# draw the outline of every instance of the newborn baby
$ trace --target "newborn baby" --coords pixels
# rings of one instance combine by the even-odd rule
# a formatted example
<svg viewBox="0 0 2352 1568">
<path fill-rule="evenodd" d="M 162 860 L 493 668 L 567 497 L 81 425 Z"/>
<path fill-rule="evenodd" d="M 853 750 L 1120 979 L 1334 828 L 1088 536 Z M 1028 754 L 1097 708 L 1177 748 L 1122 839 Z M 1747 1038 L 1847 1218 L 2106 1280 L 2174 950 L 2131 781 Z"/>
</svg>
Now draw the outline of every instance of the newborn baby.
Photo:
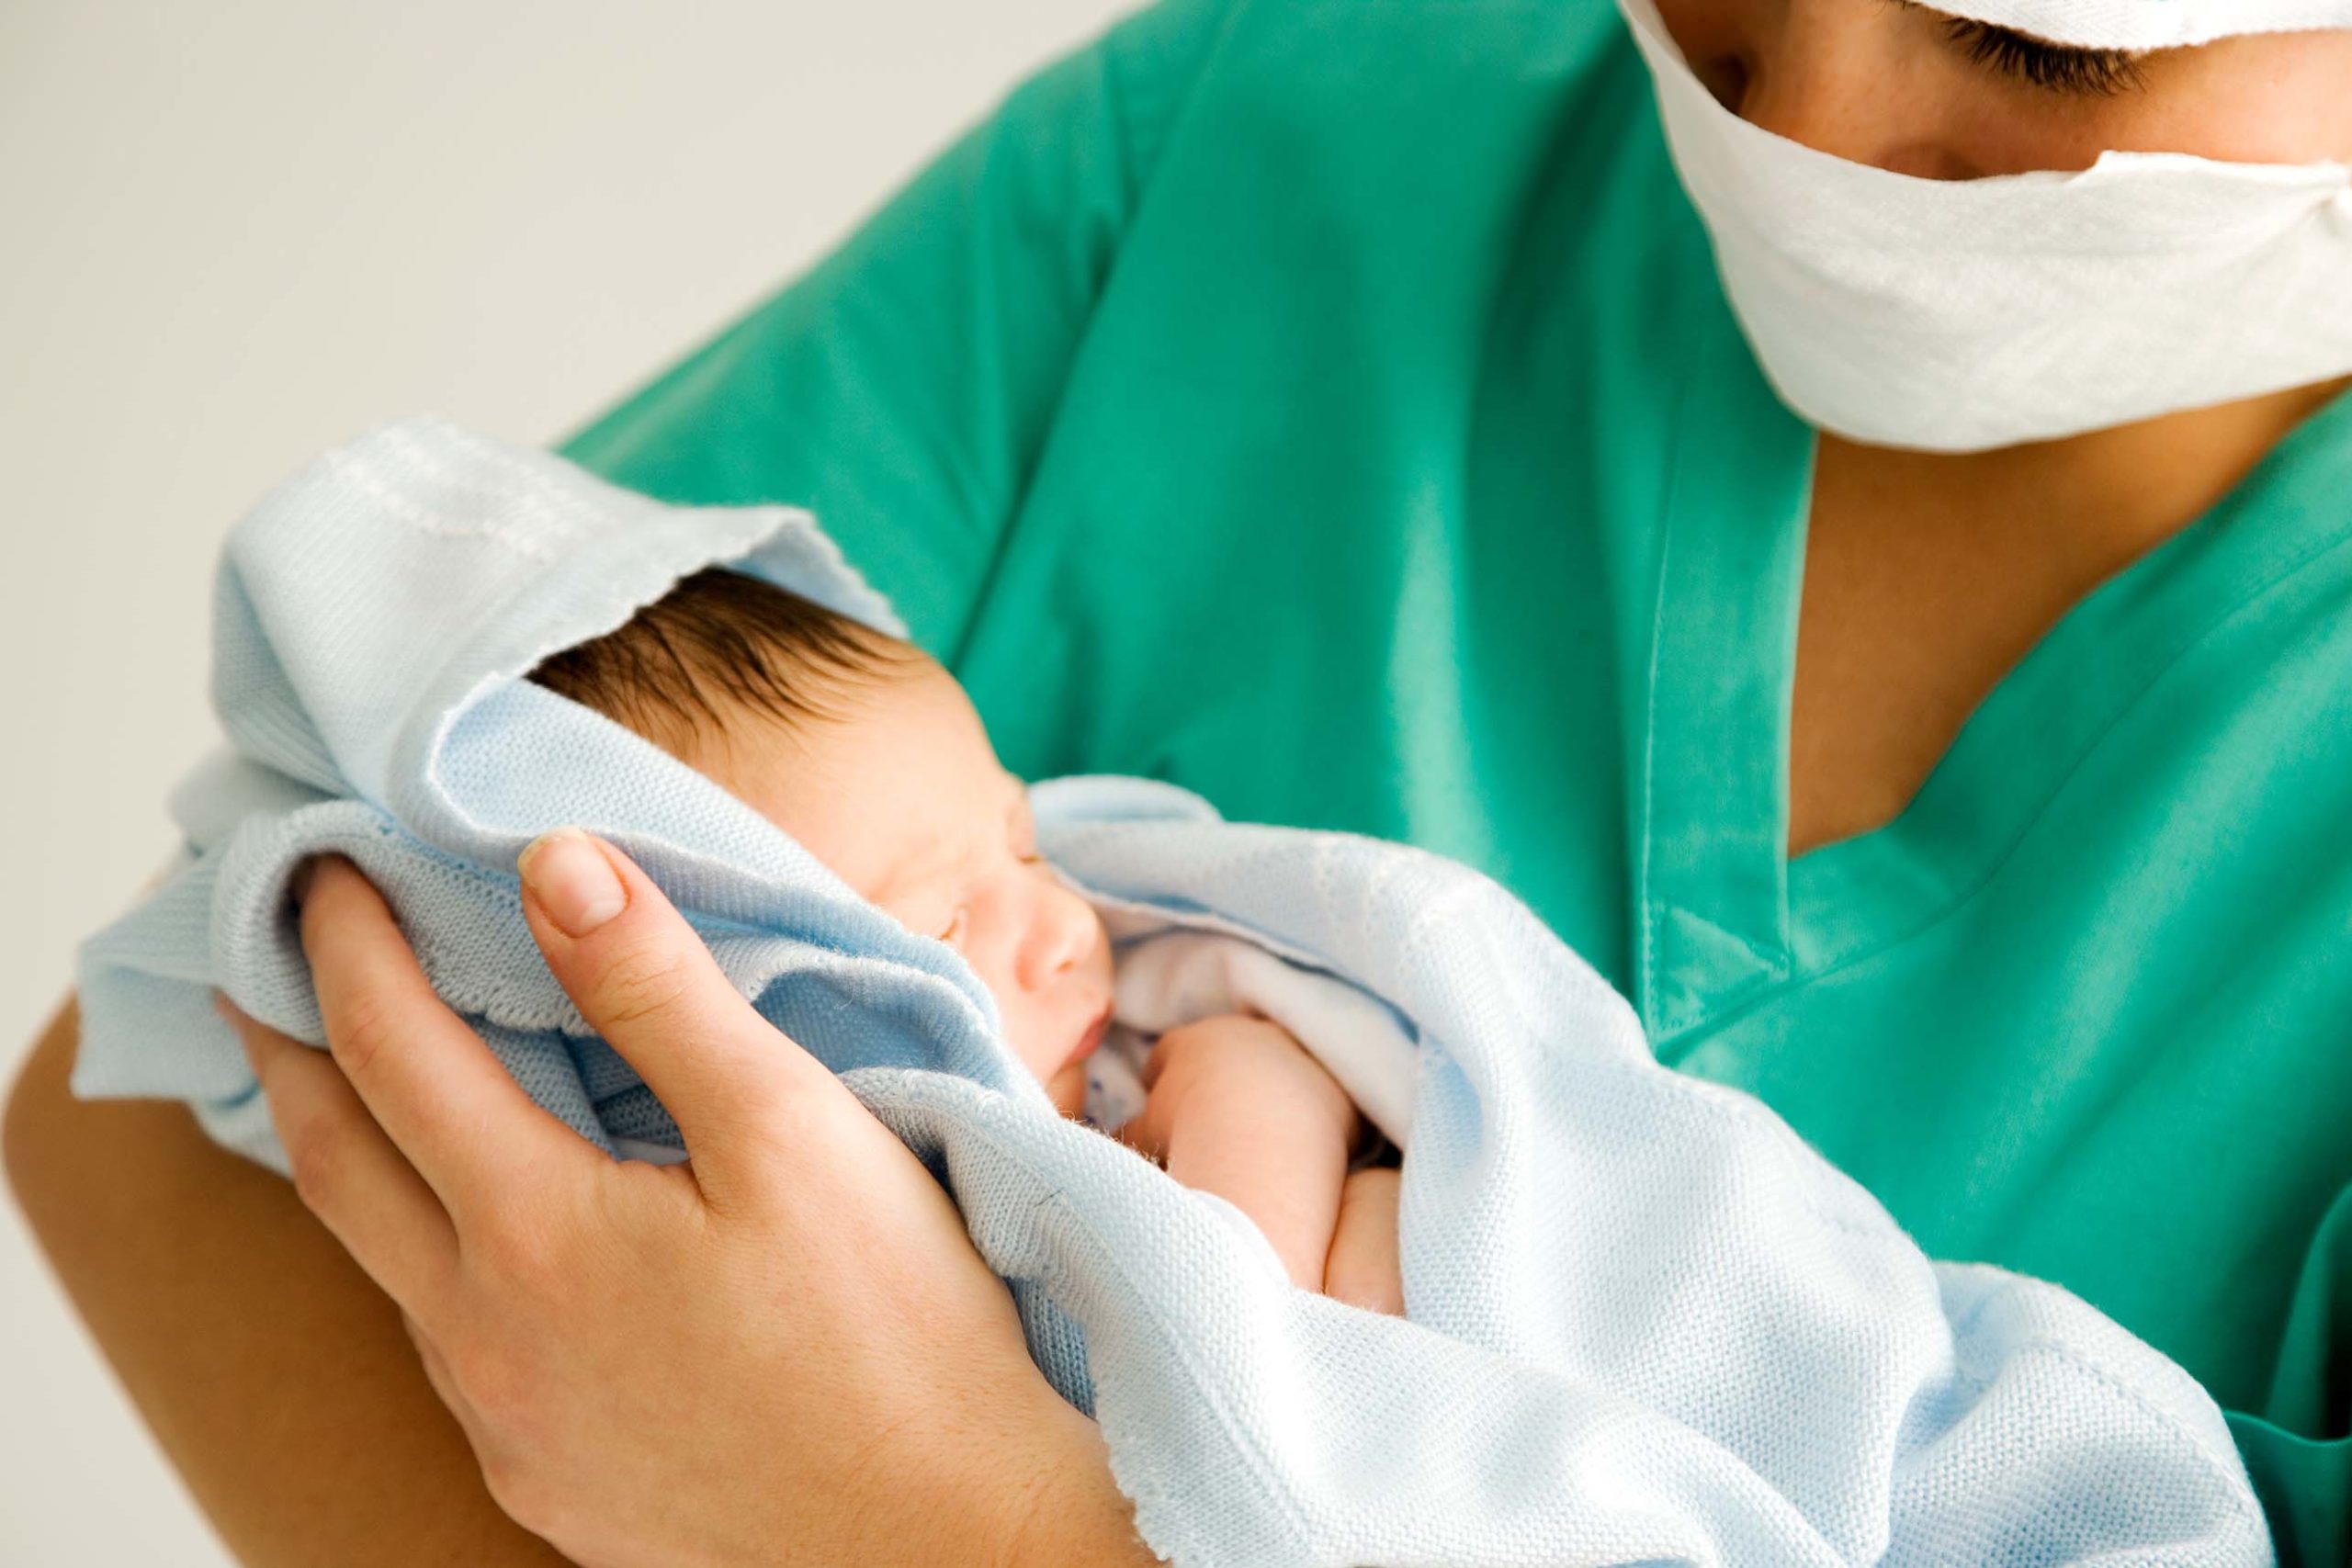
<svg viewBox="0 0 2352 1568">
<path fill-rule="evenodd" d="M 1061 881 L 1035 850 L 1025 787 L 1001 766 L 969 699 L 952 677 L 921 650 L 772 584 L 719 569 L 693 574 L 615 631 L 547 659 L 531 680 L 615 720 L 712 779 L 785 830 L 854 890 L 910 929 L 954 946 L 995 999 L 1009 1046 L 1066 1117 L 1086 1110 L 1089 1058 L 1102 1043 L 1112 1018 L 1114 953 L 1095 908 Z M 1366 1121 L 1332 1076 L 1289 1033 L 1263 1019 L 1227 1013 L 1170 1029 L 1158 1039 L 1144 1067 L 1145 1105 L 1114 1134 L 1187 1185 L 1231 1202 L 1264 1234 L 1294 1283 L 1377 1312 L 1402 1313 L 1396 1227 L 1398 1171 L 1385 1166 L 1351 1169 L 1366 1139 Z"/>
</svg>

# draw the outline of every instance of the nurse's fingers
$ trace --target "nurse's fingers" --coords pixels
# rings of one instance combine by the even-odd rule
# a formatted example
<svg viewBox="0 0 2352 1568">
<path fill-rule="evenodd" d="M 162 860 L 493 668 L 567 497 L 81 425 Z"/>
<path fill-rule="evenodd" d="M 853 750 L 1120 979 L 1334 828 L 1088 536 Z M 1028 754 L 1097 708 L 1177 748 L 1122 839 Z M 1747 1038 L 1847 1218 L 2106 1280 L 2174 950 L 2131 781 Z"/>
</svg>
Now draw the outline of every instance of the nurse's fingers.
<svg viewBox="0 0 2352 1568">
<path fill-rule="evenodd" d="M 439 1200 L 370 1116 L 332 1058 L 254 1021 L 222 998 L 217 1006 L 241 1037 L 288 1160 L 297 1193 L 382 1290 L 410 1313 L 432 1314 L 454 1275 L 458 1256 L 455 1230 Z"/>
<path fill-rule="evenodd" d="M 459 1425 L 479 1455 L 483 1436 L 470 1402 L 466 1399 L 436 1343 L 411 1313 L 401 1312 L 402 1325 L 415 1351 L 431 1387 Z"/>
<path fill-rule="evenodd" d="M 602 1155 L 529 1099 L 471 1028 L 436 997 L 381 896 L 347 860 L 329 856 L 317 862 L 301 905 L 301 935 L 334 1061 L 377 1124 L 441 1200 L 460 1231 L 504 1204 L 521 1182 L 566 1162 L 600 1167 Z"/>
<path fill-rule="evenodd" d="M 778 1130 L 832 1109 L 835 1097 L 865 1114 L 828 1070 L 758 1014 L 719 968 L 705 943 L 645 874 L 616 848 L 576 829 L 563 829 L 535 840 L 520 859 L 525 914 L 553 973 L 585 1018 L 638 1072 L 680 1127 L 696 1180 L 707 1194 L 778 1142 Z"/>
</svg>

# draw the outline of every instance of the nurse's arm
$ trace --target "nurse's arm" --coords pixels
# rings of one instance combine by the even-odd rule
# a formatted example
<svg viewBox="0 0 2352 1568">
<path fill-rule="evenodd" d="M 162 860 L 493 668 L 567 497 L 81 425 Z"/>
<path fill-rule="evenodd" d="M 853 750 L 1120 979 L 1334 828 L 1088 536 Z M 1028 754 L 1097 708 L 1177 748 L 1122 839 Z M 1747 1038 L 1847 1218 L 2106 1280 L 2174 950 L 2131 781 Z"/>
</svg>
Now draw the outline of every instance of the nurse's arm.
<svg viewBox="0 0 2352 1568">
<path fill-rule="evenodd" d="M 214 1146 L 176 1102 L 74 1100 L 66 1086 L 77 1032 L 70 1001 L 56 1016 L 12 1089 L 0 1138 L 11 1188 L 61 1280 L 164 1451 L 233 1555 L 251 1568 L 365 1568 L 432 1562 L 543 1566 L 566 1561 L 509 1519 L 492 1500 L 465 1437 L 430 1388 L 395 1309 L 279 1178 Z"/>
</svg>

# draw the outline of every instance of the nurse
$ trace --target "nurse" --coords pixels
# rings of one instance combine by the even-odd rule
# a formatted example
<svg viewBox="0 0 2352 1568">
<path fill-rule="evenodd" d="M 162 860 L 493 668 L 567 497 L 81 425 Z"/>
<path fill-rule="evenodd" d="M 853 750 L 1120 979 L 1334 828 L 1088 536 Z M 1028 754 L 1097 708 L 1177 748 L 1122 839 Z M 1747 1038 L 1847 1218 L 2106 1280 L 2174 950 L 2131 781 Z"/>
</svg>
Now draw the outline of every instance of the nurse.
<svg viewBox="0 0 2352 1568">
<path fill-rule="evenodd" d="M 1016 771 L 1153 773 L 1202 791 L 1231 816 L 1406 838 L 1496 874 L 1632 998 L 1668 1063 L 1758 1092 L 1940 1257 L 1984 1259 L 2065 1283 L 2191 1371 L 2227 1409 L 2290 1563 L 2352 1554 L 2352 0 L 1644 0 L 1595 4 L 1169 0 L 1030 82 L 832 257 L 571 443 L 574 457 L 666 500 L 808 503 L 974 694 Z M 67 1013 L 11 1104 L 11 1173 L 63 1277 L 222 1532 L 251 1562 L 540 1562 L 503 1509 L 580 1561 L 1013 1562 L 1143 1561 L 1093 1438 L 1030 1374 L 1009 1311 L 921 1168 L 710 975 L 657 894 L 632 874 L 620 907 L 548 863 L 533 897 L 555 970 L 688 1125 L 699 1186 L 661 1185 L 559 1147 L 419 983 L 380 902 L 344 866 L 322 867 L 304 908 L 336 1059 L 248 1032 L 307 1199 L 359 1269 L 267 1179 L 202 1145 L 176 1110 L 66 1102 Z"/>
</svg>

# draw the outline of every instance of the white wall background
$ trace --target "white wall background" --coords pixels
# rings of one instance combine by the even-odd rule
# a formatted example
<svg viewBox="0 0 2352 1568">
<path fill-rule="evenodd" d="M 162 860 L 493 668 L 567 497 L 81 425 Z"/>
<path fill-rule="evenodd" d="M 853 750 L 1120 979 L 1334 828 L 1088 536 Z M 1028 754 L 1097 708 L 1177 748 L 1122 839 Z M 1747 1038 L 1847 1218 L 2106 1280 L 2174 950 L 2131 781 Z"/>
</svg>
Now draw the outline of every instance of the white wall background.
<svg viewBox="0 0 2352 1568">
<path fill-rule="evenodd" d="M 217 543 L 245 504 L 311 454 L 390 417 L 435 411 L 511 440 L 552 441 L 808 262 L 1016 78 L 1128 7 L 1116 0 L 747 0 L 682 6 L 649 0 L 0 0 L 0 818 L 8 851 L 0 908 L 0 1083 L 66 987 L 74 941 L 115 913 L 173 842 L 161 806 L 168 784 L 208 743 L 204 608 Z M 60 1297 L 12 1207 L 0 1203 L 0 1565 L 221 1565 L 226 1562 Z"/>
</svg>

